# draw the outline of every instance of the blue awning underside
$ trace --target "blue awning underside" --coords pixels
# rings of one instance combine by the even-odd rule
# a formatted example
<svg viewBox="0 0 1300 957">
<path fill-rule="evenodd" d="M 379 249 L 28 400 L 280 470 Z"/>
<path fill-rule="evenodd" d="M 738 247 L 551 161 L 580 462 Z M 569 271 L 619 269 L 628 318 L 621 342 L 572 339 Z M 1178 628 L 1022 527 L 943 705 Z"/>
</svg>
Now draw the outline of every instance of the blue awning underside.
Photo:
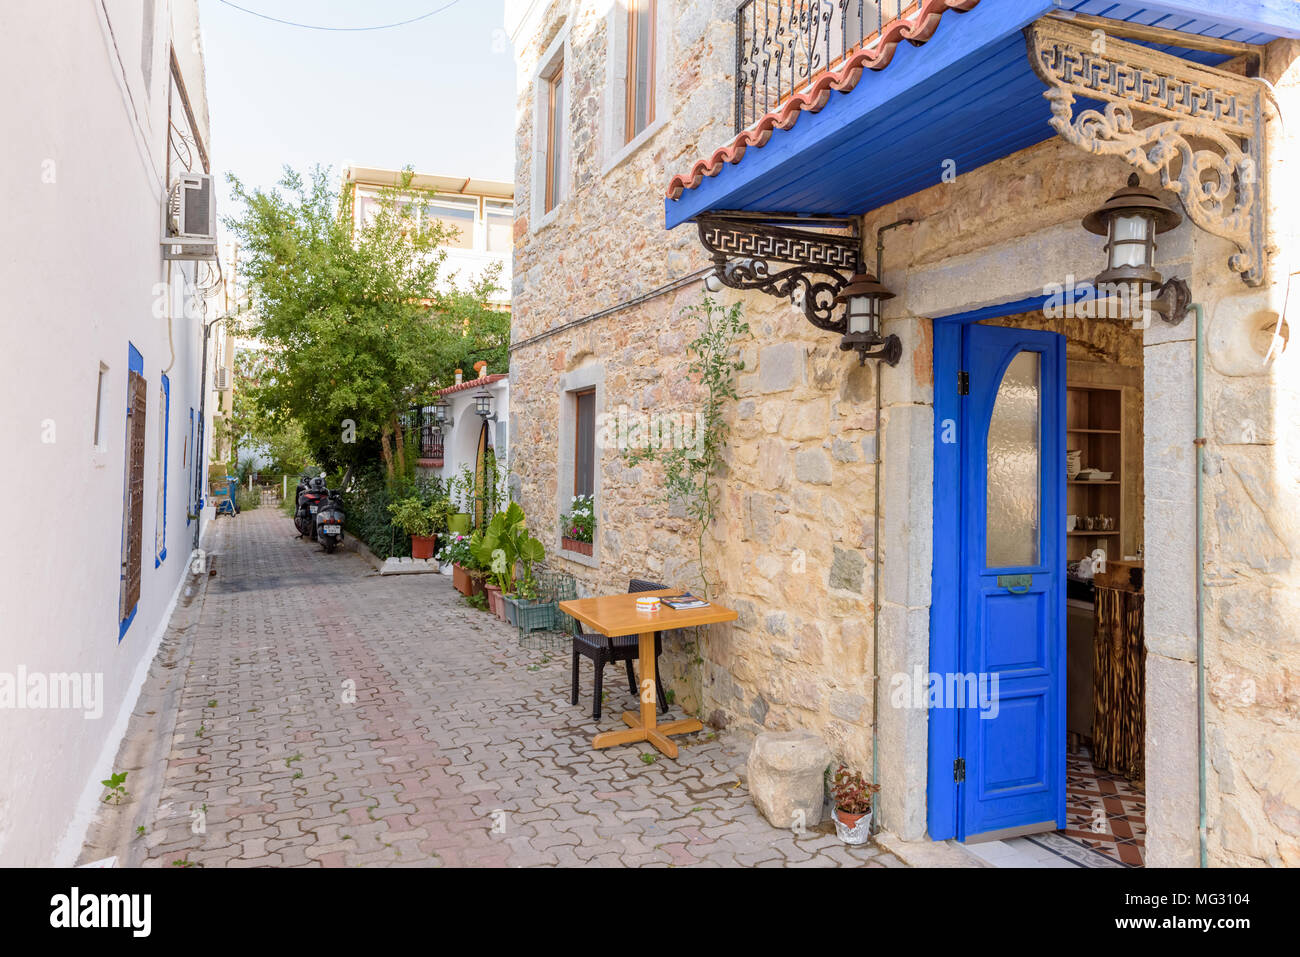
<svg viewBox="0 0 1300 957">
<path fill-rule="evenodd" d="M 1069 11 L 1260 46 L 1280 37 L 1300 37 L 1300 4 L 1293 0 L 1147 0 L 1139 3 L 1116 3 L 1111 0 L 983 0 L 969 13 L 946 12 L 933 36 L 919 48 L 902 42 L 886 69 L 866 73 L 849 93 L 833 93 L 819 113 L 803 112 L 790 130 L 775 129 L 765 146 L 749 148 L 737 164 L 724 164 L 718 173 L 664 203 L 668 229 L 708 212 L 722 210 L 849 216 L 860 214 L 939 183 L 950 159 L 958 175 L 1053 137 L 1044 85 L 1031 68 L 1022 29 L 1050 11 Z M 1227 55 L 1169 46 L 1154 47 L 1207 66 L 1225 62 Z M 1081 108 L 1099 106 L 1081 101 Z"/>
</svg>

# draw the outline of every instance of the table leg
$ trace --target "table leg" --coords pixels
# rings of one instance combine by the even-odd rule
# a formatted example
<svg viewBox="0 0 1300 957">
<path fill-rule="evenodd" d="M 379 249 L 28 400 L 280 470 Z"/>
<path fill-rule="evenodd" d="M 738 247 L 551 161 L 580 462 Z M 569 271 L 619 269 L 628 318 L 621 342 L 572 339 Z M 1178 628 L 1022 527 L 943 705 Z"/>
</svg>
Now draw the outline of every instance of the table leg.
<svg viewBox="0 0 1300 957">
<path fill-rule="evenodd" d="M 652 732 L 657 723 L 656 715 L 657 699 L 654 683 L 655 677 L 654 632 L 639 634 L 639 689 L 641 700 L 641 708 L 642 726 Z"/>
<path fill-rule="evenodd" d="M 655 676 L 654 633 L 639 634 L 638 651 L 641 680 L 639 691 L 641 696 L 640 713 L 624 711 L 622 717 L 629 730 L 605 732 L 595 736 L 592 746 L 599 749 L 619 744 L 648 741 L 659 751 L 672 758 L 678 757 L 678 746 L 668 736 L 674 734 L 687 733 L 703 730 L 702 722 L 691 718 L 678 720 L 659 725 L 657 721 L 657 696 L 653 682 L 648 688 L 644 682 L 656 680 L 645 676 Z"/>
</svg>

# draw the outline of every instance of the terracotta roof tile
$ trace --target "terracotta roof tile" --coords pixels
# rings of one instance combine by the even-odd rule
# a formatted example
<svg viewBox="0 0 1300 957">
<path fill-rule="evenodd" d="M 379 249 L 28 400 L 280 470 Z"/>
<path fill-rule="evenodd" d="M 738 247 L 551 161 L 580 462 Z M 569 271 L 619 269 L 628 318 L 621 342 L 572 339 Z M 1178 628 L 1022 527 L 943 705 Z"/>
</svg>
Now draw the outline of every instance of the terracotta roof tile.
<svg viewBox="0 0 1300 957">
<path fill-rule="evenodd" d="M 501 380 L 507 378 L 507 374 L 493 374 L 485 377 L 467 380 L 463 381 L 460 385 L 454 385 L 440 390 L 435 394 L 442 396 L 459 392 L 472 388 L 476 388 L 491 384 Z"/>
<path fill-rule="evenodd" d="M 706 159 L 697 161 L 688 174 L 673 176 L 666 194 L 669 199 L 678 199 L 684 190 L 696 188 L 704 178 L 716 176 L 725 164 L 738 164 L 749 147 L 760 148 L 768 142 L 774 129 L 790 130 L 803 112 L 817 113 L 824 107 L 833 92 L 848 93 L 855 87 L 865 70 L 881 71 L 889 65 L 900 42 L 904 40 L 919 46 L 931 38 L 937 29 L 943 14 L 948 11 L 966 12 L 974 8 L 980 0 L 924 0 L 916 8 L 885 25 L 871 46 L 851 54 L 838 69 L 822 72 L 806 89 L 793 95 Z"/>
</svg>

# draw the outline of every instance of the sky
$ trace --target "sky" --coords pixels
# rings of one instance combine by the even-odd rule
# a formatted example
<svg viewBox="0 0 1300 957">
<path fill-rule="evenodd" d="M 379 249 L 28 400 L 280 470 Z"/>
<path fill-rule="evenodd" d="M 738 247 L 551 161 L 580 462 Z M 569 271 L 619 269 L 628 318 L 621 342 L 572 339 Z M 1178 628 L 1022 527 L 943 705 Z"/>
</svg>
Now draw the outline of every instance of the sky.
<svg viewBox="0 0 1300 957">
<path fill-rule="evenodd" d="M 453 4 L 431 17 L 405 26 L 365 32 L 331 32 L 280 25 L 243 12 L 219 0 L 200 0 L 214 172 L 221 174 L 221 216 L 232 213 L 223 174 L 233 171 L 247 186 L 273 186 L 286 163 L 302 171 L 318 163 L 339 170 L 346 164 L 399 168 L 410 164 L 418 172 L 509 181 L 513 179 L 515 72 L 510 44 L 503 28 L 503 0 L 230 0 L 264 15 L 322 26 L 358 27 L 397 22 Z"/>
</svg>

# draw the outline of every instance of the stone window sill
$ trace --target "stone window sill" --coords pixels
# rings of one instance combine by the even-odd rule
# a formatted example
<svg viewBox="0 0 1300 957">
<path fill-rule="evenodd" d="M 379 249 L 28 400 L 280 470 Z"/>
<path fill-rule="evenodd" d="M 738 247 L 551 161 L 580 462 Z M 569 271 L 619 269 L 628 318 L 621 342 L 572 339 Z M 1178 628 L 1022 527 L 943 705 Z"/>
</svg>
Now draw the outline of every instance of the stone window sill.
<svg viewBox="0 0 1300 957">
<path fill-rule="evenodd" d="M 588 567 L 597 568 L 600 566 L 598 547 L 593 545 L 593 554 L 589 555 L 579 552 L 570 550 L 561 545 L 558 551 L 560 556 L 565 559 Z"/>
<path fill-rule="evenodd" d="M 659 132 L 666 125 L 667 117 L 665 116 L 654 121 L 627 143 L 612 154 L 602 169 L 602 175 L 609 173 L 619 166 Z"/>
</svg>

